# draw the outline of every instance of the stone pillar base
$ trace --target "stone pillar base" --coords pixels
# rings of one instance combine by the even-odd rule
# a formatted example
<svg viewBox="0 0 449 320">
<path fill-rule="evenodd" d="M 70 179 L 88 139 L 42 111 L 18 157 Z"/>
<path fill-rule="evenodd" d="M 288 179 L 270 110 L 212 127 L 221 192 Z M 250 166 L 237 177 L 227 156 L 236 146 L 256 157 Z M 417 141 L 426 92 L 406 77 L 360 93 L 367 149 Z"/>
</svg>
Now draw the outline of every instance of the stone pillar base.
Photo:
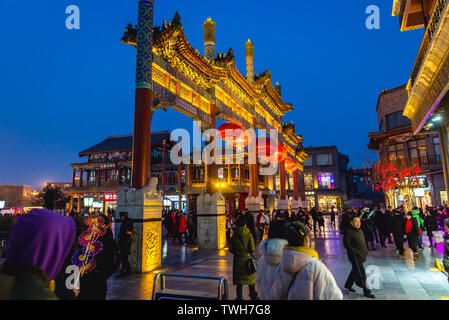
<svg viewBox="0 0 449 320">
<path fill-rule="evenodd" d="M 298 211 L 298 210 L 301 206 L 302 203 L 300 199 L 298 200 L 294 200 L 294 198 L 291 202 L 291 207 L 292 211 Z"/>
<path fill-rule="evenodd" d="M 203 193 L 197 197 L 197 216 L 198 248 L 203 249 L 224 249 L 226 246 L 226 224 L 225 201 L 220 190 L 212 195 Z"/>
<path fill-rule="evenodd" d="M 157 178 L 153 177 L 147 186 L 141 189 L 129 188 L 122 190 L 118 195 L 116 213 L 128 212 L 128 217 L 134 221 L 133 239 L 130 260 L 130 264 L 133 272 L 142 273 L 151 271 L 157 269 L 161 266 L 161 255 L 162 241 L 161 237 L 162 227 L 162 214 L 161 195 L 156 188 L 158 182 Z"/>
<path fill-rule="evenodd" d="M 284 199 L 282 199 L 279 197 L 277 202 L 277 206 L 278 208 L 276 209 L 284 210 L 288 210 L 289 208 L 289 202 L 288 198 Z"/>
</svg>

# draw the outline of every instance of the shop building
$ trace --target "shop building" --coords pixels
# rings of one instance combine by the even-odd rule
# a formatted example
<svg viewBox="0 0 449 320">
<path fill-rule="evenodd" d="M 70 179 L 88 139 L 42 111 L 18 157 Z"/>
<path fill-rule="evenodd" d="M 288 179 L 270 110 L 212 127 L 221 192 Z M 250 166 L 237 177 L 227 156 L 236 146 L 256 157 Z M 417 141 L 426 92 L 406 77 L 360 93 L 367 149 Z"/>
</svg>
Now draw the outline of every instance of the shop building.
<svg viewBox="0 0 449 320">
<path fill-rule="evenodd" d="M 325 211 L 329 211 L 333 208 L 338 209 L 342 208 L 344 201 L 348 200 L 347 189 L 347 180 L 349 157 L 339 152 L 336 146 L 325 146 L 321 147 L 311 147 L 305 148 L 305 151 L 310 157 L 304 161 L 304 176 L 305 198 L 309 208 L 315 207 L 320 210 Z"/>
<path fill-rule="evenodd" d="M 438 134 L 440 151 L 438 156 L 441 161 L 444 177 L 444 190 L 439 193 L 436 189 L 436 203 L 447 200 L 447 191 L 449 187 L 449 151 L 448 147 L 449 131 L 449 41 L 449 0 L 394 0 L 392 15 L 398 17 L 401 31 L 413 30 L 423 28 L 424 34 L 406 87 L 407 97 L 403 113 L 411 122 L 411 132 L 415 135 L 426 133 Z"/>
<path fill-rule="evenodd" d="M 402 114 L 408 98 L 406 85 L 398 87 L 390 90 L 385 89 L 379 96 L 376 109 L 378 118 L 378 131 L 374 132 L 369 132 L 369 141 L 368 148 L 377 152 L 381 162 L 387 162 L 394 163 L 399 162 L 412 165 L 418 165 L 421 170 L 420 174 L 416 177 L 420 182 L 420 188 L 415 189 L 415 193 L 413 199 L 413 204 L 420 207 L 428 205 L 433 206 L 441 205 L 441 194 L 445 189 L 439 135 L 434 133 L 414 135 L 411 121 Z M 403 200 L 399 195 L 396 195 L 394 201 L 396 206 L 400 205 Z"/>
<path fill-rule="evenodd" d="M 32 187 L 27 185 L 0 185 L 0 214 L 18 214 L 23 213 L 27 211 L 33 207 L 33 202 L 34 198 L 33 194 Z"/>
<path fill-rule="evenodd" d="M 89 211 L 98 210 L 107 213 L 116 208 L 117 193 L 123 189 L 130 186 L 131 178 L 133 135 L 124 135 L 122 136 L 112 136 L 97 144 L 79 153 L 79 157 L 85 157 L 87 161 L 71 164 L 73 171 L 73 179 L 67 194 L 71 197 L 70 210 L 83 211 Z M 174 144 L 170 139 L 170 133 L 166 131 L 151 133 L 151 176 L 158 177 L 158 189 L 165 190 L 164 199 L 164 205 L 166 209 L 179 209 L 179 201 L 174 199 L 175 194 L 179 199 L 179 191 L 183 188 L 185 175 L 184 168 L 170 163 L 170 151 Z M 181 197 L 181 208 L 186 209 L 185 196 Z"/>
</svg>

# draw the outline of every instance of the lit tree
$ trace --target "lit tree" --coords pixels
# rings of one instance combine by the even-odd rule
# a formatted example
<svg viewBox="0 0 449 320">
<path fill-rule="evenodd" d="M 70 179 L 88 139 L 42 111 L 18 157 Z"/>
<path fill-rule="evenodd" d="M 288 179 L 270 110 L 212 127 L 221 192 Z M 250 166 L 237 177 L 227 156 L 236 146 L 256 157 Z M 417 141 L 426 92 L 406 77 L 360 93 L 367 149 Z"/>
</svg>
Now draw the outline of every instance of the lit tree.
<svg viewBox="0 0 449 320">
<path fill-rule="evenodd" d="M 392 160 L 385 160 L 373 164 L 372 175 L 373 182 L 377 184 L 377 187 L 381 187 L 388 199 L 389 205 L 394 206 L 394 196 L 396 192 L 402 196 L 404 200 L 404 208 L 407 212 L 411 210 L 413 206 L 412 203 L 412 197 L 415 189 L 420 187 L 419 179 L 415 176 L 421 172 L 418 162 L 414 163 L 411 162 L 407 163 L 404 159 Z"/>
</svg>

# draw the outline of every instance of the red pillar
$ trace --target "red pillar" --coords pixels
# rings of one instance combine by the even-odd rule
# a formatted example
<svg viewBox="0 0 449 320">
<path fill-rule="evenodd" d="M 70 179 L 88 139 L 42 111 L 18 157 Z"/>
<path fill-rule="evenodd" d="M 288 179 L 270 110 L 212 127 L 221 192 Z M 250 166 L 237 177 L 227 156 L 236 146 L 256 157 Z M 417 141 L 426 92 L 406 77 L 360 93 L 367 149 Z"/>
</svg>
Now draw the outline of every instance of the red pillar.
<svg viewBox="0 0 449 320">
<path fill-rule="evenodd" d="M 217 171 L 215 161 L 211 164 L 207 165 L 205 165 L 205 193 L 207 193 L 212 194 L 216 192 L 216 181 Z M 211 104 L 210 110 L 211 122 L 211 128 L 215 129 L 216 127 L 216 118 L 215 114 L 216 112 L 216 108 L 215 104 Z M 211 137 L 211 139 L 209 143 L 215 143 L 215 137 Z M 214 154 L 211 155 L 214 156 Z"/>
<path fill-rule="evenodd" d="M 257 155 L 255 158 L 255 163 L 253 164 L 249 164 L 250 184 L 250 196 L 253 197 L 257 197 L 259 192 L 258 170 L 257 165 L 258 167 L 257 160 Z M 253 129 L 256 130 L 256 120 L 257 119 L 253 118 Z M 248 160 L 249 158 L 251 156 L 248 156 Z"/>
<path fill-rule="evenodd" d="M 285 160 L 283 160 L 283 161 L 279 163 L 279 169 L 280 187 L 280 198 L 283 200 L 287 199 L 286 198 L 286 190 L 285 171 Z"/>
<path fill-rule="evenodd" d="M 299 200 L 299 196 L 298 181 L 298 171 L 300 170 L 295 170 L 293 173 L 293 186 L 294 196 L 294 200 L 297 201 Z"/>
<path fill-rule="evenodd" d="M 132 187 L 139 189 L 149 184 L 150 175 L 151 130 L 152 106 L 152 67 L 153 57 L 152 53 L 153 31 L 153 0 L 139 0 L 139 9 L 137 37 L 136 81 L 135 98 L 134 128 L 132 166 Z"/>
<path fill-rule="evenodd" d="M 239 195 L 239 208 L 240 210 L 244 210 L 245 208 L 245 200 L 247 196 L 245 195 L 247 194 L 241 193 Z"/>
<path fill-rule="evenodd" d="M 300 176 L 301 190 L 301 199 L 302 201 L 306 201 L 305 192 L 305 186 L 304 177 L 304 173 L 302 172 Z"/>
</svg>

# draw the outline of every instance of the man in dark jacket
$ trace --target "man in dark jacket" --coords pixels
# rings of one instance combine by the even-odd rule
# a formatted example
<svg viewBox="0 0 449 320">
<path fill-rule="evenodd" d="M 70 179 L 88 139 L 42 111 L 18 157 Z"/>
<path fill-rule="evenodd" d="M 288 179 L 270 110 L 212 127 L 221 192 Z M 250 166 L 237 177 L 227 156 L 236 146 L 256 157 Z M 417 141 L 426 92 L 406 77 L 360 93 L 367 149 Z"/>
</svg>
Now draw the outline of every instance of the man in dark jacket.
<svg viewBox="0 0 449 320">
<path fill-rule="evenodd" d="M 398 210 L 394 209 L 393 212 L 392 222 L 391 229 L 394 238 L 394 242 L 396 246 L 396 250 L 398 253 L 398 258 L 400 259 L 404 258 L 404 249 L 403 245 L 404 241 L 405 223 L 405 218 L 402 213 Z"/>
<path fill-rule="evenodd" d="M 133 231 L 133 224 L 132 220 L 128 218 L 128 212 L 120 212 L 120 217 L 121 223 L 118 238 L 118 244 L 120 252 L 122 269 L 119 277 L 123 277 L 131 274 L 131 269 L 128 258 L 131 252 L 132 237 Z"/>
<path fill-rule="evenodd" d="M 363 264 L 366 260 L 367 252 L 367 248 L 365 240 L 361 227 L 361 222 L 359 218 L 354 215 L 350 218 L 349 225 L 345 228 L 344 239 L 343 237 L 344 246 L 347 250 L 348 258 L 352 265 L 352 269 L 345 284 L 345 288 L 352 292 L 356 292 L 352 287 L 354 283 L 358 286 L 362 288 L 364 292 L 364 296 L 371 298 L 375 298 L 366 284 L 366 275 Z"/>
<path fill-rule="evenodd" d="M 383 248 L 387 248 L 385 244 L 386 238 L 386 222 L 385 215 L 377 206 L 375 209 L 375 219 L 374 217 L 375 224 L 378 234 L 380 241 L 381 247 Z"/>
</svg>

